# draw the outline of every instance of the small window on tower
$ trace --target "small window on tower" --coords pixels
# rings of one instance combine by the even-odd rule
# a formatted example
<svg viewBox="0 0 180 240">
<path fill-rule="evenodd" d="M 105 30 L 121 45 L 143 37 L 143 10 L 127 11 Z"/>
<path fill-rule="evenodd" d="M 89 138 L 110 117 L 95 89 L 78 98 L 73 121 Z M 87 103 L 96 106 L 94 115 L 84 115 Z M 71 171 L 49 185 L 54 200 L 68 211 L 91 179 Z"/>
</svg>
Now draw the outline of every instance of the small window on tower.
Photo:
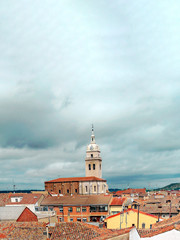
<svg viewBox="0 0 180 240">
<path fill-rule="evenodd" d="M 94 192 L 96 192 L 96 186 L 94 186 Z"/>
<path fill-rule="evenodd" d="M 91 170 L 91 164 L 89 164 L 89 170 Z"/>
<path fill-rule="evenodd" d="M 93 158 L 93 154 L 91 154 L 91 158 Z"/>
<path fill-rule="evenodd" d="M 92 140 L 93 142 L 93 137 Z"/>
<path fill-rule="evenodd" d="M 93 164 L 93 170 L 95 170 L 95 164 Z"/>
<path fill-rule="evenodd" d="M 101 169 L 101 163 L 100 165 L 100 171 Z"/>
</svg>

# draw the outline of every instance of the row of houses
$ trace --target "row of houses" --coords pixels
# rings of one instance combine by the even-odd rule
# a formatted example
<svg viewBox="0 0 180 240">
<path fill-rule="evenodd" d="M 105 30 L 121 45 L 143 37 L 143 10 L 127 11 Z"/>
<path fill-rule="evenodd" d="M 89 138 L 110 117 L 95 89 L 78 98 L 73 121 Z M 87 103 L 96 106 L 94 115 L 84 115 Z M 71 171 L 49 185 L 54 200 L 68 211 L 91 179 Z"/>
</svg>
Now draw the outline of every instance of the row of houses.
<svg viewBox="0 0 180 240">
<path fill-rule="evenodd" d="M 0 194 L 0 200 L 1 206 L 11 206 L 18 207 L 16 206 L 28 207 L 37 217 L 39 221 L 50 222 L 102 222 L 107 219 L 106 223 L 109 229 L 112 221 L 116 221 L 113 219 L 118 219 L 117 224 L 113 224 L 115 227 L 116 225 L 120 228 L 135 226 L 139 228 L 151 228 L 152 224 L 166 218 L 174 216 L 179 213 L 179 205 L 176 197 L 176 208 L 174 205 L 173 198 L 171 204 L 164 199 L 163 203 L 159 200 L 149 201 L 151 200 L 134 200 L 130 198 L 115 197 L 111 194 L 87 195 L 64 195 L 66 196 L 59 195 L 53 196 L 46 192 L 41 193 L 22 193 Z M 140 221 L 137 221 L 138 217 Z"/>
</svg>

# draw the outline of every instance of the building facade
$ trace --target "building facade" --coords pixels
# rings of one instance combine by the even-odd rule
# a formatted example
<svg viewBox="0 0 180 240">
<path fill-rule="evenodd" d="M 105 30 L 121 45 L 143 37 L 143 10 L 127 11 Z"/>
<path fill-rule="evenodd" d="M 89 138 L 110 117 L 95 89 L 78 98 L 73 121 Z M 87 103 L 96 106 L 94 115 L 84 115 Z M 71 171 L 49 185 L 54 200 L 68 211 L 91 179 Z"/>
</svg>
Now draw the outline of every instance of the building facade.
<svg viewBox="0 0 180 240">
<path fill-rule="evenodd" d="M 60 222 L 74 222 L 78 221 L 83 222 L 98 222 L 105 219 L 105 217 L 109 215 L 109 205 L 111 201 L 112 197 L 112 195 L 102 194 L 98 195 L 85 195 L 87 196 L 80 195 L 72 196 L 50 197 L 50 196 L 43 200 L 41 204 L 42 206 L 47 208 L 47 209 L 52 211 L 56 211 L 57 219 Z"/>
</svg>

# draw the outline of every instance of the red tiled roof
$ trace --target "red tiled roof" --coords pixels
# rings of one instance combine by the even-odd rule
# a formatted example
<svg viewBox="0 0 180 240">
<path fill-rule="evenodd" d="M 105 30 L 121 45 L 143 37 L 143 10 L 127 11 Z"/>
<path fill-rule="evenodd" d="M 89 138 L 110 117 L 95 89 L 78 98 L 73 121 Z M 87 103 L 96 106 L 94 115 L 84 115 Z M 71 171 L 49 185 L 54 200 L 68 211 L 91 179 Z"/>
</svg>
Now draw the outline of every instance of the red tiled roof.
<svg viewBox="0 0 180 240">
<path fill-rule="evenodd" d="M 125 194 L 140 193 L 144 193 L 145 195 L 146 191 L 146 188 L 140 189 L 135 189 L 129 188 L 127 189 L 118 191 L 115 193 L 120 195 L 121 194 Z"/>
<path fill-rule="evenodd" d="M 8 202 L 7 201 L 6 205 L 15 205 L 30 204 L 35 204 L 40 198 L 43 194 L 39 194 L 25 193 L 13 193 L 15 194 L 11 194 L 11 195 Z M 22 197 L 22 200 L 19 202 L 11 202 L 11 198 L 13 197 Z"/>
<path fill-rule="evenodd" d="M 153 224 L 153 228 L 159 228 L 173 225 L 178 224 L 180 223 L 180 214 L 179 214 L 175 216 L 164 220 L 160 222 Z"/>
<path fill-rule="evenodd" d="M 60 178 L 48 181 L 44 182 L 46 183 L 57 182 L 69 182 L 84 181 L 101 181 L 106 182 L 106 180 L 101 178 L 98 178 L 93 176 L 91 177 L 76 177 L 64 178 Z"/>
<path fill-rule="evenodd" d="M 112 230 L 104 228 L 101 229 L 95 226 L 94 226 L 87 224 L 76 222 L 70 222 L 66 223 L 58 223 L 53 227 L 48 227 L 49 233 L 51 233 L 52 234 L 50 238 L 51 239 L 71 240 L 78 239 L 88 240 L 92 239 L 97 240 L 104 240 L 109 239 L 113 237 L 120 236 L 125 234 L 128 235 L 132 228 L 133 227 L 119 230 Z M 44 239 L 44 234 L 43 234 L 46 230 L 46 223 L 41 223 L 39 222 L 33 223 L 1 222 L 0 225 L 0 234 L 4 234 L 6 235 L 6 239 L 18 239 L 18 240 L 22 239 L 31 240 L 40 239 Z M 128 239 L 128 237 L 124 239 Z"/>
<path fill-rule="evenodd" d="M 7 202 L 8 202 L 10 197 L 12 193 L 0 193 L 0 206 L 5 206 Z"/>
<path fill-rule="evenodd" d="M 5 234 L 1 233 L 0 234 L 0 238 L 7 238 L 7 236 Z"/>
<path fill-rule="evenodd" d="M 55 196 L 53 197 L 49 196 L 44 199 L 41 203 L 42 206 L 50 205 L 59 206 L 57 205 L 69 206 L 73 206 L 82 205 L 86 206 L 91 205 L 109 205 L 110 201 L 111 201 L 112 195 L 98 194 L 100 195 L 82 195 L 64 196 Z"/>
<path fill-rule="evenodd" d="M 118 213 L 114 215 L 112 215 L 106 218 L 105 220 L 109 219 L 124 213 L 132 211 L 138 213 L 138 210 L 136 209 L 126 209 L 128 210 L 124 210 L 123 212 Z M 156 216 L 145 212 L 139 211 L 140 214 L 142 214 L 153 217 L 157 219 L 159 218 Z"/>
<path fill-rule="evenodd" d="M 122 206 L 122 205 L 126 199 L 127 198 L 113 197 L 112 201 L 110 205 L 111 206 Z"/>
<path fill-rule="evenodd" d="M 180 225 L 175 225 L 177 226 L 171 225 L 169 226 L 165 226 L 161 228 L 155 229 L 150 229 L 147 231 L 148 230 L 142 231 L 143 230 L 138 230 L 141 237 L 142 238 L 152 237 L 166 232 L 170 231 L 174 229 L 179 230 Z"/>
</svg>

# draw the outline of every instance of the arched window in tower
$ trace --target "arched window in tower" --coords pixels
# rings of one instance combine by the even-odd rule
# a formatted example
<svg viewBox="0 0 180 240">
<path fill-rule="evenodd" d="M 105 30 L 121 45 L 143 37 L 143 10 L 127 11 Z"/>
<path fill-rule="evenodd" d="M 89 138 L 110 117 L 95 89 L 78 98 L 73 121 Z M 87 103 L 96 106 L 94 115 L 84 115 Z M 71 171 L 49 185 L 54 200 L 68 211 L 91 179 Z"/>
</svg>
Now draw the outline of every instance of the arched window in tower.
<svg viewBox="0 0 180 240">
<path fill-rule="evenodd" d="M 93 138 L 92 136 L 92 140 L 93 142 Z"/>
<path fill-rule="evenodd" d="M 89 170 L 91 170 L 91 164 L 89 164 Z"/>
<path fill-rule="evenodd" d="M 93 158 L 93 154 L 91 154 L 91 158 Z"/>
<path fill-rule="evenodd" d="M 95 170 L 95 164 L 93 164 L 93 170 Z"/>
</svg>

